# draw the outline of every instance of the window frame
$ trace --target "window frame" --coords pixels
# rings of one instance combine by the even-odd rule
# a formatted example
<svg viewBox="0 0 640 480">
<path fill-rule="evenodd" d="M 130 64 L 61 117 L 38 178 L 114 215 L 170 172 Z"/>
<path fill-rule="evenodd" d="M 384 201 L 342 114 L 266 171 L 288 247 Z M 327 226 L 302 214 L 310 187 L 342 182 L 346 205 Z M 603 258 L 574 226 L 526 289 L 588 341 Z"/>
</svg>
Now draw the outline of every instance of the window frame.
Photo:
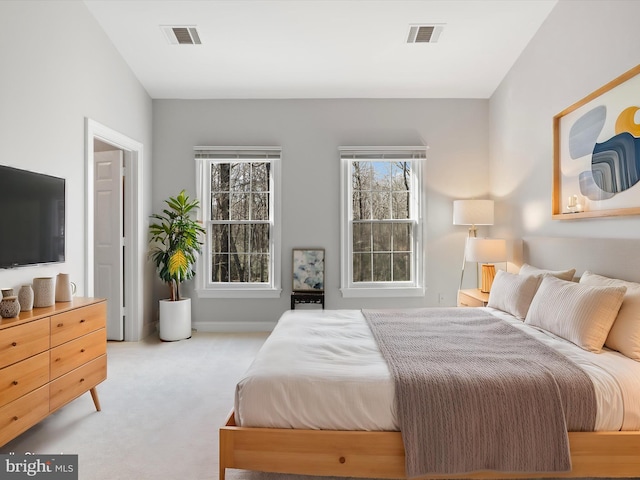
<svg viewBox="0 0 640 480">
<path fill-rule="evenodd" d="M 196 193 L 201 206 L 198 210 L 198 219 L 207 231 L 200 256 L 196 263 L 196 281 L 195 290 L 198 297 L 203 298 L 280 298 L 282 290 L 281 285 L 281 167 L 282 151 L 281 147 L 265 147 L 195 146 L 194 151 L 196 167 Z M 211 223 L 211 164 L 241 162 L 262 163 L 267 162 L 271 163 L 269 219 L 270 231 L 269 247 L 270 259 L 269 263 L 270 281 L 264 283 L 226 282 L 222 283 L 210 281 L 211 275 L 211 238 L 208 233 Z"/>
<path fill-rule="evenodd" d="M 426 157 L 426 146 L 416 147 L 339 147 L 341 168 L 341 292 L 344 298 L 384 297 L 408 297 L 423 296 L 425 292 L 424 283 L 424 263 L 423 244 L 425 223 L 424 219 L 423 164 Z M 397 220 L 401 222 L 410 221 L 414 226 L 413 230 L 411 271 L 412 275 L 411 281 L 369 282 L 353 282 L 353 224 L 353 196 L 352 163 L 354 161 L 406 161 L 411 163 L 411 214 L 409 219 Z M 383 220 L 393 224 L 394 219 Z"/>
</svg>

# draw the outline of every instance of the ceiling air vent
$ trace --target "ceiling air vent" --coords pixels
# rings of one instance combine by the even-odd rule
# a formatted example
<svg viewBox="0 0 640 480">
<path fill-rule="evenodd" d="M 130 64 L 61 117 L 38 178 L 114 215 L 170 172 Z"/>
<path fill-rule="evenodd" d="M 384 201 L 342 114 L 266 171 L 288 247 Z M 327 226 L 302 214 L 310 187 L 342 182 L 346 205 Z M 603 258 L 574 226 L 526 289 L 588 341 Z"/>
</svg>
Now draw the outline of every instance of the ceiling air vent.
<svg viewBox="0 0 640 480">
<path fill-rule="evenodd" d="M 443 25 L 410 25 L 407 43 L 436 43 L 443 29 Z"/>
<path fill-rule="evenodd" d="M 195 26 L 160 26 L 170 44 L 177 45 L 198 45 L 202 43 L 200 39 L 199 35 Z"/>
</svg>

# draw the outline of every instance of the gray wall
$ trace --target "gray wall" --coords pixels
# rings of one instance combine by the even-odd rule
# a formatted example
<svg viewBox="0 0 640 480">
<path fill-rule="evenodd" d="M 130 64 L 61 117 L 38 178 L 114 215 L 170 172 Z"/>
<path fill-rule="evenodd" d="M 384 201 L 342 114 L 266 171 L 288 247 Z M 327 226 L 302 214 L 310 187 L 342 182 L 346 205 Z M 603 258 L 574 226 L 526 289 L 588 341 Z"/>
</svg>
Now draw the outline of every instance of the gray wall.
<svg viewBox="0 0 640 480">
<path fill-rule="evenodd" d="M 551 219 L 553 140 L 552 120 L 553 116 L 620 75 L 640 63 L 640 31 L 637 22 L 640 17 L 640 2 L 634 0 L 602 1 L 583 1 L 561 0 L 554 9 L 490 100 L 491 146 L 491 192 L 498 202 L 496 212 L 497 226 L 493 228 L 492 235 L 518 238 L 528 235 L 547 235 L 569 237 L 637 238 L 640 234 L 640 218 L 633 216 L 563 221 Z M 629 101 L 640 105 L 640 97 Z"/>
<path fill-rule="evenodd" d="M 0 1 L 0 164 L 65 177 L 67 192 L 67 258 L 65 263 L 47 266 L 0 270 L 0 286 L 14 287 L 31 282 L 34 277 L 54 275 L 65 271 L 78 286 L 80 295 L 84 294 L 85 274 L 85 170 L 84 166 L 85 116 L 144 144 L 146 151 L 144 199 L 143 211 L 148 215 L 150 200 L 150 169 L 152 129 L 152 101 L 82 2 L 76 1 Z M 151 294 L 151 275 L 147 274 L 145 281 L 148 286 L 145 303 L 149 306 Z M 0 234 L 10 234 L 10 229 L 3 225 Z"/>
<path fill-rule="evenodd" d="M 324 247 L 326 251 L 326 307 L 332 309 L 343 308 L 411 306 L 437 306 L 440 292 L 444 295 L 443 305 L 455 305 L 466 227 L 452 226 L 452 199 L 480 197 L 488 195 L 488 100 L 396 100 L 339 99 L 333 100 L 154 100 L 154 133 L 153 206 L 156 211 L 163 206 L 163 199 L 176 194 L 183 188 L 194 194 L 195 165 L 192 148 L 196 145 L 279 145 L 283 147 L 282 174 L 282 257 L 283 296 L 278 300 L 196 299 L 194 293 L 194 321 L 200 330 L 212 330 L 222 328 L 216 322 L 235 322 L 241 330 L 243 322 L 264 322 L 270 326 L 289 305 L 291 289 L 291 249 L 297 247 Z M 424 178 L 427 205 L 426 276 L 427 291 L 425 297 L 400 299 L 343 299 L 339 291 L 340 260 L 340 176 L 338 147 L 349 145 L 416 145 L 429 144 Z M 468 286 L 475 286 L 475 274 L 472 266 L 465 276 Z M 158 285 L 157 296 L 165 295 L 164 289 Z"/>
</svg>

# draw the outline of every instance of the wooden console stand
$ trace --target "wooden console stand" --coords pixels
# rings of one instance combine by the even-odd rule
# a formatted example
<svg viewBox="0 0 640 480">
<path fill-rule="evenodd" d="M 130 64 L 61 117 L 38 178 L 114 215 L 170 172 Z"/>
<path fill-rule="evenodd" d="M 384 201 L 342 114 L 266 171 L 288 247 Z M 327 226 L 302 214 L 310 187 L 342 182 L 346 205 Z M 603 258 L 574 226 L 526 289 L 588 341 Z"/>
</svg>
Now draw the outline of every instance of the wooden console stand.
<svg viewBox="0 0 640 480">
<path fill-rule="evenodd" d="M 62 302 L 50 307 L 38 308 L 20 313 L 19 317 L 0 319 L 0 446 L 5 444 L 75 398 L 90 390 L 96 410 L 101 410 L 95 386 L 106 379 L 107 368 L 106 347 L 106 301 L 102 299 L 77 297 L 71 302 Z"/>
</svg>

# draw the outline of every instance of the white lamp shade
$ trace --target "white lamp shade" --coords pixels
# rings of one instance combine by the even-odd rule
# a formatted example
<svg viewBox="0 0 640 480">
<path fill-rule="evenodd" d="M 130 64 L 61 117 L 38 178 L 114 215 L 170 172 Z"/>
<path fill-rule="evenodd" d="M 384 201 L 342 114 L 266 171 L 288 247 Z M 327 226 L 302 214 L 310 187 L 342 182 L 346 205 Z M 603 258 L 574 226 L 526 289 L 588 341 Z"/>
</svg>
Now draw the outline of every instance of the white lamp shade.
<svg viewBox="0 0 640 480">
<path fill-rule="evenodd" d="M 473 199 L 471 200 L 455 200 L 453 203 L 453 225 L 493 225 L 494 221 L 494 200 L 483 200 Z"/>
<path fill-rule="evenodd" d="M 487 263 L 502 262 L 507 261 L 506 240 L 504 239 L 474 238 L 468 238 L 466 247 L 465 256 L 466 260 L 470 262 Z"/>
</svg>

